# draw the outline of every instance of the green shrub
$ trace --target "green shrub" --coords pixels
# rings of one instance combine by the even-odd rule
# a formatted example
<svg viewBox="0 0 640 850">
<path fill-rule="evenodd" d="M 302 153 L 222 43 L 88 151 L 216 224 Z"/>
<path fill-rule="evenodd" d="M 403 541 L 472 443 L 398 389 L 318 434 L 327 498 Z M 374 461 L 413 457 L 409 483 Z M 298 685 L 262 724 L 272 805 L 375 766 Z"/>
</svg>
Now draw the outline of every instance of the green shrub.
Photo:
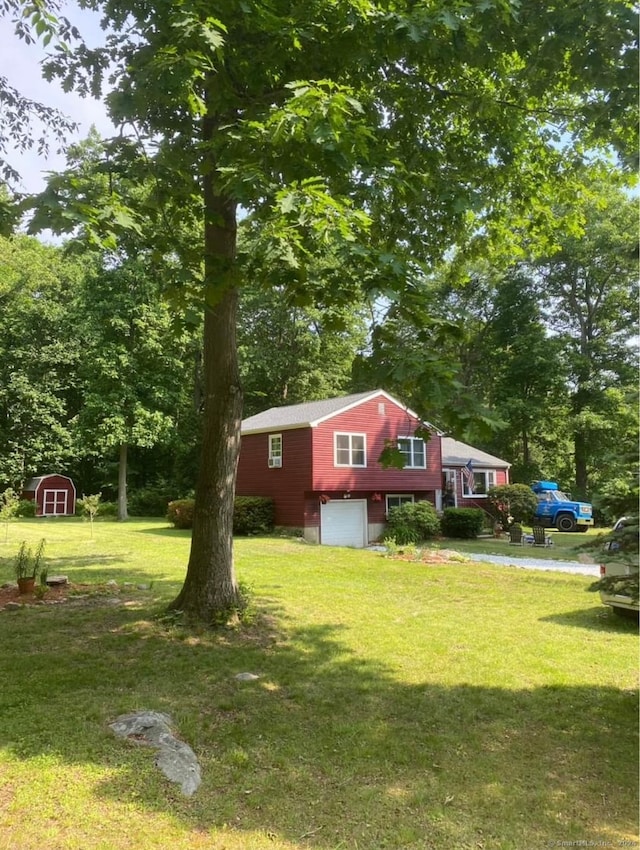
<svg viewBox="0 0 640 850">
<path fill-rule="evenodd" d="M 629 476 L 616 478 L 603 485 L 599 494 L 594 497 L 594 518 L 602 524 L 613 524 L 620 516 L 636 514 L 638 510 L 639 494 L 637 479 L 630 475 Z"/>
<path fill-rule="evenodd" d="M 167 519 L 175 527 L 181 529 L 191 529 L 193 525 L 193 516 L 195 503 L 194 499 L 182 499 L 169 502 L 167 509 Z"/>
<path fill-rule="evenodd" d="M 23 518 L 32 518 L 36 516 L 36 502 L 33 500 L 21 499 L 18 503 L 15 516 Z"/>
<path fill-rule="evenodd" d="M 97 509 L 94 513 L 94 517 L 106 518 L 111 519 L 117 517 L 118 508 L 117 507 L 117 502 L 102 501 L 101 496 L 97 503 Z M 80 497 L 76 500 L 75 515 L 79 517 L 86 517 L 90 515 L 85 502 L 86 497 Z"/>
<path fill-rule="evenodd" d="M 98 505 L 97 516 L 103 518 L 116 518 L 118 514 L 118 506 L 116 502 L 100 502 Z"/>
<path fill-rule="evenodd" d="M 167 507 L 170 501 L 174 500 L 176 493 L 171 491 L 167 484 L 161 483 L 157 485 L 141 488 L 133 491 L 128 497 L 128 512 L 133 516 L 147 516 L 151 517 L 167 515 Z"/>
<path fill-rule="evenodd" d="M 397 545 L 415 544 L 436 536 L 440 533 L 440 522 L 434 506 L 428 501 L 411 502 L 390 509 L 387 519 L 387 526 L 383 536 L 383 540 L 393 538 Z"/>
<path fill-rule="evenodd" d="M 260 497 L 239 496 L 235 498 L 233 524 L 233 535 L 243 536 L 269 533 L 273 531 L 275 523 L 275 507 L 272 498 Z"/>
<path fill-rule="evenodd" d="M 494 519 L 506 528 L 513 522 L 531 524 L 532 520 L 537 508 L 537 498 L 530 487 L 525 484 L 509 484 L 490 487 L 487 494 L 487 508 Z"/>
<path fill-rule="evenodd" d="M 237 497 L 234 504 L 233 535 L 242 536 L 269 533 L 273 531 L 275 510 L 273 500 L 266 497 L 243 497 Z M 177 528 L 184 529 L 190 529 L 193 525 L 194 499 L 183 499 L 170 502 L 168 506 L 167 520 Z"/>
<path fill-rule="evenodd" d="M 446 508 L 443 513 L 441 522 L 442 534 L 446 537 L 461 539 L 473 539 L 477 537 L 483 529 L 484 521 L 484 511 L 477 508 Z"/>
</svg>

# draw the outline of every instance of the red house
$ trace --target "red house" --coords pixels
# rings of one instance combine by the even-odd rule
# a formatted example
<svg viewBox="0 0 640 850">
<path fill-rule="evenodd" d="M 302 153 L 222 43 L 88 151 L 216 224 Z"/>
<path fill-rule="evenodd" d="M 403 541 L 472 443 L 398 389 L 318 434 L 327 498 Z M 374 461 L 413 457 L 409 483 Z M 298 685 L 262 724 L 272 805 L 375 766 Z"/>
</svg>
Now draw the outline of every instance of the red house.
<svg viewBox="0 0 640 850">
<path fill-rule="evenodd" d="M 487 492 L 490 487 L 509 483 L 510 463 L 452 438 L 443 436 L 441 441 L 442 451 L 443 483 L 443 506 L 468 507 L 477 507 L 485 509 Z"/>
<path fill-rule="evenodd" d="M 22 499 L 35 501 L 36 507 L 36 516 L 69 516 L 75 514 L 76 500 L 76 490 L 72 480 L 65 476 L 57 474 L 50 474 L 32 478 L 26 482 L 21 495 Z"/>
<path fill-rule="evenodd" d="M 271 409 L 244 420 L 236 491 L 238 495 L 266 496 L 274 499 L 277 525 L 301 529 L 306 539 L 323 544 L 362 547 L 381 536 L 389 507 L 409 501 L 427 499 L 440 509 L 442 489 L 441 433 L 381 389 L 337 398 Z M 391 444 L 404 455 L 404 468 L 384 468 L 380 461 L 383 450 Z M 427 428 L 431 436 L 426 441 L 414 434 L 418 428 Z"/>
</svg>

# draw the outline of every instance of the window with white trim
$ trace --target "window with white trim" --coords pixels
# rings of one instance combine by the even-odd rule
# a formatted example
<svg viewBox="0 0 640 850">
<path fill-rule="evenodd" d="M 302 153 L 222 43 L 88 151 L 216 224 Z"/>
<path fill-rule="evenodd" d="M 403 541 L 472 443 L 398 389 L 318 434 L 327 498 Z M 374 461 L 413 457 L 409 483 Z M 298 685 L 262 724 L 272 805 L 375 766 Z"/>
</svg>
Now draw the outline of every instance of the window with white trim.
<svg viewBox="0 0 640 850">
<path fill-rule="evenodd" d="M 366 467 L 366 435 L 355 433 L 334 433 L 334 462 L 335 466 L 350 467 Z"/>
<path fill-rule="evenodd" d="M 471 498 L 478 497 L 486 497 L 489 488 L 495 486 L 496 478 L 496 472 L 493 470 L 473 470 L 474 482 L 474 492 L 470 493 L 467 482 L 463 475 L 463 495 Z"/>
<path fill-rule="evenodd" d="M 399 437 L 397 442 L 399 450 L 404 457 L 404 468 L 419 468 L 424 469 L 426 466 L 426 459 L 425 444 L 423 438 L 411 437 Z"/>
<path fill-rule="evenodd" d="M 414 496 L 411 494 L 387 494 L 385 498 L 386 502 L 386 513 L 387 515 L 392 507 L 400 507 L 401 505 L 414 502 Z"/>
<path fill-rule="evenodd" d="M 269 437 L 269 445 L 268 466 L 271 468 L 278 468 L 282 467 L 282 434 L 271 434 Z"/>
</svg>

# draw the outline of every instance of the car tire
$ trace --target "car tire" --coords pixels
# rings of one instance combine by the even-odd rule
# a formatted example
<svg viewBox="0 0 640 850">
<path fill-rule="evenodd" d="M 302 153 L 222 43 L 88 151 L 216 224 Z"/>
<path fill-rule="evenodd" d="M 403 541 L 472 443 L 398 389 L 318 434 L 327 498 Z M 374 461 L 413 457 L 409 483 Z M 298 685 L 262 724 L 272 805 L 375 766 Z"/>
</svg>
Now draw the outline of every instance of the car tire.
<svg viewBox="0 0 640 850">
<path fill-rule="evenodd" d="M 577 527 L 574 517 L 567 513 L 559 515 L 556 521 L 556 527 L 558 531 L 563 532 L 574 532 Z"/>
</svg>

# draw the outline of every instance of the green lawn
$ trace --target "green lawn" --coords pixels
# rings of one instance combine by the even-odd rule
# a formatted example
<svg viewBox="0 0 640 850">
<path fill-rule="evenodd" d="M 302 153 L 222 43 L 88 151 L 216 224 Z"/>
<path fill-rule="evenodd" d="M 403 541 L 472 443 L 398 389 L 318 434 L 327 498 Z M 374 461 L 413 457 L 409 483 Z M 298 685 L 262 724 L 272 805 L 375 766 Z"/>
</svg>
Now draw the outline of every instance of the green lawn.
<svg viewBox="0 0 640 850">
<path fill-rule="evenodd" d="M 258 612 L 252 627 L 194 635 L 156 616 L 182 585 L 190 537 L 156 520 L 96 523 L 91 538 L 89 525 L 76 520 L 28 520 L 10 524 L 8 544 L 0 536 L 0 583 L 11 580 L 11 559 L 22 539 L 46 538 L 50 572 L 64 572 L 72 581 L 153 583 L 150 591 L 131 589 L 116 606 L 99 597 L 90 604 L 47 606 L 0 613 L 0 850 L 268 850 L 389 850 L 506 848 L 525 850 L 583 842 L 637 846 L 637 641 L 635 625 L 613 616 L 587 588 L 587 577 L 465 563 L 431 565 L 393 560 L 374 552 L 315 547 L 287 539 L 237 540 L 237 575 L 254 588 Z M 118 714 L 141 707 L 167 711 L 200 760 L 204 782 L 195 796 L 187 800 L 153 766 L 153 752 L 113 738 L 106 725 Z M 256 682 L 240 683 L 232 677 L 243 670 L 261 675 Z"/>
</svg>

